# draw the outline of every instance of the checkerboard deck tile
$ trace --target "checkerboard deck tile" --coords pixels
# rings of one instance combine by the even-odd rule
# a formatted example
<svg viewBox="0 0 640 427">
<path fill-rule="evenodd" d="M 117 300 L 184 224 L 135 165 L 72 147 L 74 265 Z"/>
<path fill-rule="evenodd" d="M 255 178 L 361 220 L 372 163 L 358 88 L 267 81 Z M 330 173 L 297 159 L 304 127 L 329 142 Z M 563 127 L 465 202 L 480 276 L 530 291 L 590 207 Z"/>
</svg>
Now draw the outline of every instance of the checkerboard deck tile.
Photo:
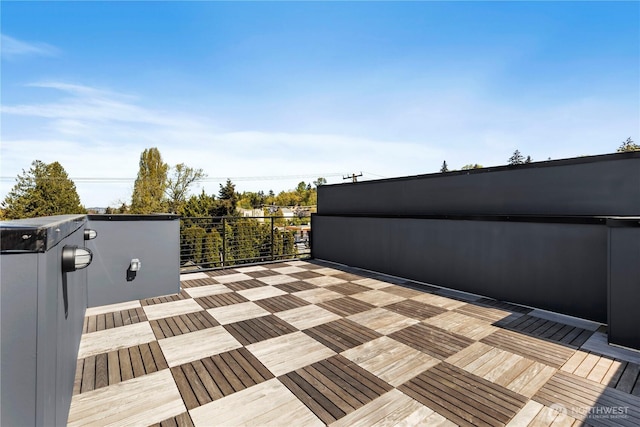
<svg viewBox="0 0 640 427">
<path fill-rule="evenodd" d="M 630 407 L 620 425 L 631 425 L 640 423 L 640 370 L 634 360 L 624 360 L 580 348 L 593 331 L 537 317 L 532 310 L 487 298 L 469 300 L 447 290 L 320 261 L 293 261 L 181 275 L 181 293 L 87 310 L 69 418 L 69 425 L 131 424 L 168 426 L 251 425 L 508 425 L 600 424 L 584 414 L 558 413 L 556 404 L 598 406 L 614 405 Z M 615 419 L 601 424 L 616 425 Z"/>
</svg>

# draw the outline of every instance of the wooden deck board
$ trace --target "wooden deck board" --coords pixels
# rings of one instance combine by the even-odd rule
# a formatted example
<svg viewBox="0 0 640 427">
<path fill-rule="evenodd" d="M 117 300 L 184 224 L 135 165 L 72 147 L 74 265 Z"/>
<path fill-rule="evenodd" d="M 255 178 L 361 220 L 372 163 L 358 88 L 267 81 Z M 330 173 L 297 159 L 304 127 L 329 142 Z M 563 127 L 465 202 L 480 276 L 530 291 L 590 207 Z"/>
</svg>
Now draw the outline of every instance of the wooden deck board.
<svg viewBox="0 0 640 427">
<path fill-rule="evenodd" d="M 183 413 L 178 415 L 174 417 L 169 418 L 159 423 L 154 424 L 150 427 L 195 427 L 192 420 L 187 411 Z"/>
<path fill-rule="evenodd" d="M 384 306 L 384 308 L 408 317 L 414 318 L 421 321 L 431 317 L 436 316 L 447 311 L 446 309 L 409 299 Z"/>
<path fill-rule="evenodd" d="M 272 313 L 289 310 L 312 304 L 307 301 L 293 295 L 288 294 L 286 295 L 278 296 L 259 300 L 255 301 L 257 305 Z"/>
<path fill-rule="evenodd" d="M 555 342 L 569 346 L 573 348 L 578 348 L 584 344 L 594 332 L 577 326 L 573 326 L 527 314 L 522 316 L 507 324 L 501 326 L 507 329 L 523 333 L 535 337 Z"/>
<path fill-rule="evenodd" d="M 322 324 L 306 330 L 303 332 L 338 353 L 365 343 L 383 335 L 352 321 L 347 319 L 341 319 L 331 322 Z"/>
<path fill-rule="evenodd" d="M 239 294 L 232 292 L 233 293 L 228 293 L 197 298 L 193 299 L 204 308 L 207 309 L 225 306 L 250 301 Z"/>
<path fill-rule="evenodd" d="M 505 388 L 468 373 L 461 369 L 446 363 L 442 363 L 431 368 L 403 385 L 399 389 L 460 425 L 503 425 L 511 419 L 526 403 L 527 399 Z M 459 390 L 477 389 L 477 393 L 464 393 Z"/>
<path fill-rule="evenodd" d="M 527 358 L 538 361 L 553 367 L 560 368 L 573 354 L 574 350 L 565 346 L 549 342 L 515 332 L 504 330 L 499 330 L 481 340 L 483 343 L 515 353 Z"/>
<path fill-rule="evenodd" d="M 92 315 L 85 317 L 83 329 L 83 333 L 93 332 L 116 328 L 122 326 L 146 321 L 147 319 L 143 310 L 139 307 L 137 308 L 127 309 L 123 310 Z"/>
<path fill-rule="evenodd" d="M 168 367 L 165 359 L 156 342 L 145 344 L 88 357 L 78 361 L 76 383 L 74 387 L 74 394 L 79 394 L 116 384 L 130 379 L 140 377 Z"/>
<path fill-rule="evenodd" d="M 259 342 L 268 339 L 288 334 L 298 330 L 276 316 L 272 315 L 268 315 L 225 325 L 224 328 L 242 344 L 247 345 Z"/>
<path fill-rule="evenodd" d="M 421 323 L 413 325 L 389 335 L 390 337 L 432 356 L 443 360 L 453 355 L 459 351 L 472 344 L 474 341 L 465 337 L 456 335 L 435 327 Z"/>
<path fill-rule="evenodd" d="M 301 280 L 299 281 L 282 284 L 276 285 L 274 286 L 279 289 L 289 293 L 293 293 L 317 288 L 316 286 Z M 295 274 L 291 276 L 297 277 Z M 317 277 L 316 275 L 311 277 Z M 301 274 L 300 272 L 296 274 Z"/>
<path fill-rule="evenodd" d="M 350 297 L 343 297 L 334 299 L 320 303 L 319 306 L 342 316 L 348 316 L 375 308 L 375 306 L 366 302 Z"/>
<path fill-rule="evenodd" d="M 392 387 L 365 370 L 353 364 L 342 356 L 336 356 L 289 373 L 279 379 L 319 418 L 327 424 L 333 422 L 364 405 L 392 389 Z"/>
<path fill-rule="evenodd" d="M 533 400 L 548 406 L 555 404 L 563 404 L 568 410 L 568 414 L 575 418 L 588 423 L 604 423 L 606 420 L 590 417 L 589 408 L 596 408 L 594 414 L 606 413 L 607 408 L 626 408 L 623 418 L 615 419 L 622 425 L 640 425 L 640 398 L 602 385 L 559 370 L 533 397 Z"/>
<path fill-rule="evenodd" d="M 336 267 L 326 263 L 284 262 L 274 265 L 244 267 L 181 278 L 184 290 L 179 294 L 89 309 L 83 325 L 84 357 L 77 362 L 73 399 L 82 398 L 82 410 L 74 409 L 74 420 L 91 419 L 101 425 L 101 409 L 115 425 L 127 420 L 163 426 L 185 426 L 257 424 L 294 425 L 502 425 L 639 425 L 640 421 L 640 367 L 634 354 L 607 347 L 601 334 L 590 324 L 485 298 L 469 297 L 445 290 L 431 289 L 435 294 L 401 286 L 405 280 Z M 628 407 L 628 419 L 612 420 L 565 416 L 553 409 L 553 403 L 589 407 Z M 153 397 L 155 391 L 135 388 L 147 380 L 175 388 L 165 407 Z M 127 400 L 105 409 L 90 405 L 84 396 L 107 396 L 117 403 L 118 387 L 129 390 Z M 136 393 L 145 393 L 146 405 L 159 408 L 156 414 L 135 404 Z"/>
<path fill-rule="evenodd" d="M 365 286 L 348 282 L 344 283 L 326 286 L 326 288 L 335 292 L 339 293 L 343 295 L 351 295 L 369 291 L 370 289 Z"/>
</svg>

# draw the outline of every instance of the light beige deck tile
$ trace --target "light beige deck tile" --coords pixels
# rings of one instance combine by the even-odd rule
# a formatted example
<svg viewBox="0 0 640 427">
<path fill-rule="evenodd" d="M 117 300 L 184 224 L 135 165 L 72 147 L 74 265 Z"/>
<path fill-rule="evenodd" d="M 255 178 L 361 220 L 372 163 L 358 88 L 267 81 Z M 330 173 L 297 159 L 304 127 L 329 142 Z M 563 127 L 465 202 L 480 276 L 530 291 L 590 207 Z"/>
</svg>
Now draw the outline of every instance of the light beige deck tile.
<svg viewBox="0 0 640 427">
<path fill-rule="evenodd" d="M 505 427 L 527 427 L 529 424 L 538 414 L 545 406 L 535 401 L 529 400 L 525 405 L 510 421 Z"/>
<path fill-rule="evenodd" d="M 382 308 L 376 308 L 365 312 L 357 313 L 347 318 L 385 335 L 389 334 L 414 324 L 419 323 L 419 321 Z"/>
<path fill-rule="evenodd" d="M 208 309 L 207 312 L 213 316 L 220 324 L 224 325 L 267 315 L 271 313 L 252 302 L 246 302 L 242 303 Z"/>
<path fill-rule="evenodd" d="M 327 286 L 345 283 L 348 281 L 331 276 L 320 276 L 322 277 L 317 277 L 303 280 L 306 282 L 315 286 Z"/>
<path fill-rule="evenodd" d="M 256 280 L 272 286 L 276 285 L 289 283 L 294 282 L 299 280 L 291 276 L 283 275 L 276 275 L 272 276 L 261 277 Z"/>
<path fill-rule="evenodd" d="M 380 289 L 392 286 L 390 283 L 370 278 L 363 278 L 365 279 L 361 279 L 352 281 L 352 283 L 358 284 L 361 285 L 368 287 L 372 289 Z"/>
<path fill-rule="evenodd" d="M 458 427 L 458 425 L 441 415 L 435 412 L 426 418 L 422 421 L 416 424 L 402 424 L 406 427 L 409 427 L 417 425 L 433 427 Z"/>
<path fill-rule="evenodd" d="M 251 301 L 255 301 L 258 300 L 287 294 L 287 292 L 281 290 L 275 287 L 269 286 L 264 286 L 260 287 L 244 290 L 236 292 Z"/>
<path fill-rule="evenodd" d="M 421 295 L 413 297 L 411 299 L 428 304 L 450 310 L 454 309 L 467 304 L 468 303 L 464 301 L 460 301 L 453 299 L 433 294 L 426 293 Z"/>
<path fill-rule="evenodd" d="M 189 412 L 196 427 L 208 427 L 213 425 L 230 426 L 250 425 L 255 426 L 324 426 L 322 422 L 280 382 L 275 378 L 193 409 Z"/>
<path fill-rule="evenodd" d="M 306 269 L 294 266 L 289 266 L 287 267 L 275 268 L 271 270 L 280 274 L 285 274 L 285 275 L 289 274 L 305 272 L 307 271 Z"/>
<path fill-rule="evenodd" d="M 149 322 L 141 322 L 135 324 L 83 334 L 81 339 L 78 356 L 78 359 L 80 359 L 98 354 L 129 347 L 153 341 L 156 339 Z"/>
<path fill-rule="evenodd" d="M 267 268 L 262 266 L 257 265 L 255 266 L 251 266 L 235 268 L 235 270 L 241 273 L 246 273 L 253 272 L 269 270 Z"/>
<path fill-rule="evenodd" d="M 210 276 L 205 273 L 201 272 L 196 272 L 198 273 L 193 273 L 181 274 L 180 277 L 180 282 L 184 281 L 200 279 L 208 279 L 212 277 Z"/>
<path fill-rule="evenodd" d="M 296 332 L 290 334 L 270 339 L 246 346 L 246 348 L 262 362 L 275 376 L 279 376 L 329 357 L 336 353 L 302 332 Z"/>
<path fill-rule="evenodd" d="M 186 314 L 203 310 L 203 307 L 198 304 L 194 299 L 186 299 L 185 300 L 181 300 L 164 303 L 145 306 L 143 308 L 148 319 L 152 320 L 184 314 Z"/>
<path fill-rule="evenodd" d="M 330 276 L 342 273 L 344 273 L 344 271 L 339 270 L 330 268 L 328 267 L 323 267 L 323 268 L 312 270 L 315 272 L 319 274 L 321 274 L 325 276 Z"/>
<path fill-rule="evenodd" d="M 461 368 L 465 368 L 465 367 L 479 358 L 490 351 L 494 350 L 494 348 L 486 344 L 480 342 L 476 342 L 451 356 L 444 360 L 448 363 L 452 364 Z"/>
<path fill-rule="evenodd" d="M 215 280 L 220 283 L 224 284 L 229 283 L 240 281 L 251 280 L 254 278 L 244 273 L 235 273 L 233 274 L 219 276 L 215 276 Z"/>
<path fill-rule="evenodd" d="M 119 311 L 133 309 L 141 307 L 140 301 L 136 300 L 135 301 L 131 301 L 120 303 L 88 308 L 86 309 L 85 316 L 90 316 Z"/>
<path fill-rule="evenodd" d="M 386 292 L 379 290 L 371 290 L 351 295 L 351 297 L 355 298 L 368 303 L 379 307 L 391 304 L 397 302 L 405 300 L 406 298 Z"/>
<path fill-rule="evenodd" d="M 398 342 L 388 337 L 381 337 L 341 353 L 345 357 L 382 379 L 393 386 L 398 386 L 440 362 L 440 361 L 427 355 L 404 344 Z"/>
<path fill-rule="evenodd" d="M 193 298 L 195 298 L 225 293 L 232 292 L 232 290 L 221 284 L 214 284 L 208 285 L 195 287 L 191 288 L 186 288 L 185 291 L 188 294 Z"/>
<path fill-rule="evenodd" d="M 238 348 L 242 346 L 238 341 L 221 326 L 210 328 L 159 340 L 158 341 L 167 362 L 170 367 L 176 366 L 206 357 L 214 355 Z"/>
<path fill-rule="evenodd" d="M 393 426 L 402 425 L 411 426 L 426 425 L 425 420 L 436 412 L 416 401 L 398 390 L 393 389 L 358 409 L 348 414 L 344 417 L 330 424 L 331 427 L 372 427 Z"/>
<path fill-rule="evenodd" d="M 513 368 L 521 363 L 526 359 L 519 355 L 508 353 L 508 356 L 497 366 L 496 366 L 484 375 L 483 377 L 489 381 L 494 382 L 498 379 L 504 375 Z"/>
<path fill-rule="evenodd" d="M 479 340 L 498 330 L 498 328 L 485 321 L 453 311 L 449 311 L 424 320 L 423 322 L 440 328 L 475 340 Z"/>
<path fill-rule="evenodd" d="M 318 288 L 316 289 L 311 289 L 294 293 L 292 294 L 309 302 L 314 303 L 319 303 L 343 297 L 345 296 L 341 294 L 324 288 Z"/>
<path fill-rule="evenodd" d="M 338 315 L 325 309 L 312 304 L 297 308 L 276 313 L 275 315 L 298 329 L 302 330 L 333 321 L 342 318 Z"/>
<path fill-rule="evenodd" d="M 156 423 L 175 416 L 186 411 L 183 401 L 170 371 L 166 369 L 106 387 L 76 395 L 72 398 L 68 420 L 68 426 L 86 426 L 90 425 L 109 426 L 145 426 Z"/>
<path fill-rule="evenodd" d="M 284 264 L 287 264 L 293 266 L 307 266 L 310 264 L 306 261 L 296 260 L 292 261 L 289 261 Z"/>
<path fill-rule="evenodd" d="M 505 387 L 526 397 L 530 398 L 555 374 L 556 369 L 534 361 L 534 363 Z"/>
</svg>

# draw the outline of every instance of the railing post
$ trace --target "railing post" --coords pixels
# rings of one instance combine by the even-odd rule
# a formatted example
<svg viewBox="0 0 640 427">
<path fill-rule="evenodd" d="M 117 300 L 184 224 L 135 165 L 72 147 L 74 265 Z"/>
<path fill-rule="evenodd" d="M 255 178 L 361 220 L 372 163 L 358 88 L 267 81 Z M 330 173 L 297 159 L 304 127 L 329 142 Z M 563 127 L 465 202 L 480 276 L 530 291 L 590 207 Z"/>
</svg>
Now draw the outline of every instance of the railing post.
<svg viewBox="0 0 640 427">
<path fill-rule="evenodd" d="M 270 217 L 271 229 L 271 258 L 272 262 L 275 258 L 274 257 L 274 217 L 272 216 Z"/>
<path fill-rule="evenodd" d="M 222 238 L 223 242 L 222 246 L 222 265 L 220 266 L 224 267 L 225 266 L 226 254 L 226 220 L 223 216 L 222 221 Z"/>
</svg>

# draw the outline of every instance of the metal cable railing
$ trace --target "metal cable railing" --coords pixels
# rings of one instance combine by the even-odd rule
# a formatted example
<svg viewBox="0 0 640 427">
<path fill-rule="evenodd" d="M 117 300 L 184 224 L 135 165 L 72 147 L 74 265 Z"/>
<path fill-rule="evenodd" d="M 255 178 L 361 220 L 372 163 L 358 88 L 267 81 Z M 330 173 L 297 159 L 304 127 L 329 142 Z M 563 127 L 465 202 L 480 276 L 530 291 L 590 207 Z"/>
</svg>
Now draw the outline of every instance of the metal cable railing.
<svg viewBox="0 0 640 427">
<path fill-rule="evenodd" d="M 184 271 L 188 270 L 221 268 L 243 264 L 252 264 L 277 260 L 297 258 L 306 258 L 310 256 L 310 238 L 311 228 L 310 217 L 300 217 L 288 218 L 271 216 L 267 217 L 243 217 L 227 216 L 225 217 L 182 217 L 180 225 L 180 268 Z"/>
</svg>

